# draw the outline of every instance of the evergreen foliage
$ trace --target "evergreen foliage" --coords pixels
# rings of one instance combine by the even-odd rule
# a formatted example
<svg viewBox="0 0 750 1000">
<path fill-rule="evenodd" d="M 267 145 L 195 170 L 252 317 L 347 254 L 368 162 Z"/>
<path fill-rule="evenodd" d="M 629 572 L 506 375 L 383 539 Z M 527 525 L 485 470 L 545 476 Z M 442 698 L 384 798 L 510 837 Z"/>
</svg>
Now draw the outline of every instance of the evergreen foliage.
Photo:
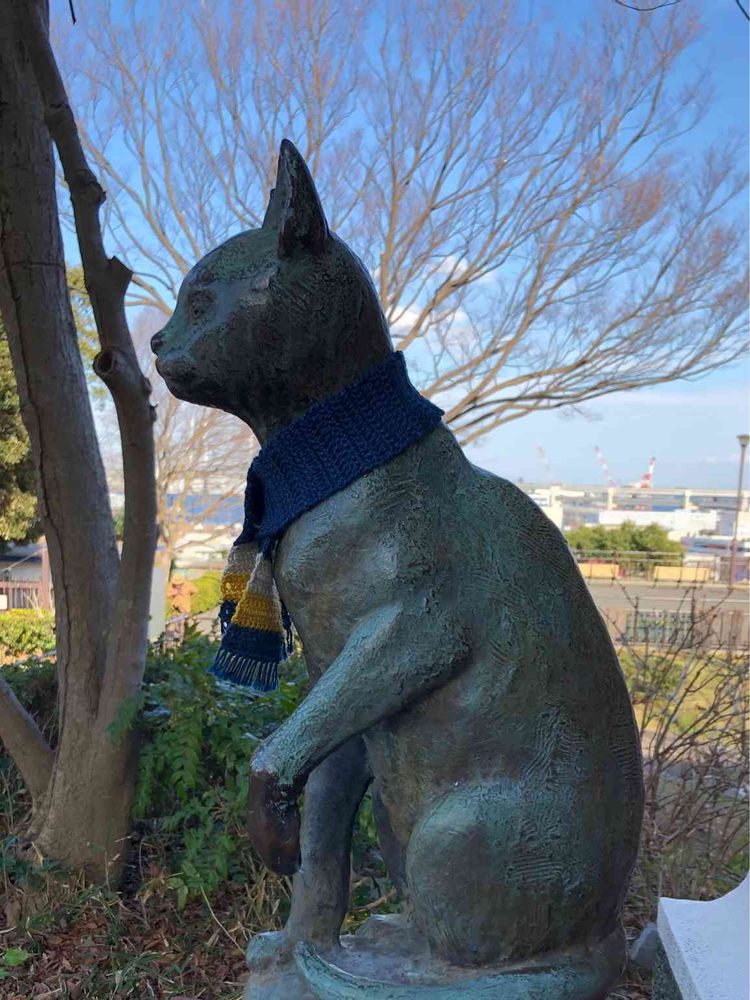
<svg viewBox="0 0 750 1000">
<path fill-rule="evenodd" d="M 181 910 L 192 898 L 215 897 L 233 881 L 246 885 L 258 879 L 258 863 L 245 828 L 249 762 L 257 745 L 293 712 L 308 690 L 306 669 L 300 652 L 296 653 L 285 663 L 279 691 L 259 697 L 217 680 L 206 671 L 215 653 L 216 645 L 190 628 L 183 643 L 172 650 L 149 654 L 142 694 L 124 704 L 109 732 L 110 739 L 119 741 L 130 727 L 138 725 L 143 745 L 133 815 L 133 842 L 147 837 L 150 857 L 157 856 Z M 370 794 L 362 804 L 354 834 L 353 859 L 360 876 L 353 885 L 353 904 L 363 908 L 347 917 L 347 927 L 354 927 L 369 914 L 371 901 L 380 896 L 386 874 L 377 846 Z M 57 741 L 56 675 L 53 663 L 36 661 L 3 668 L 3 675 L 54 747 Z M 8 757 L 0 752 L 0 777 L 23 788 Z M 380 906 L 384 912 L 393 909 L 391 890 Z"/>
<path fill-rule="evenodd" d="M 631 552 L 646 553 L 653 557 L 652 562 L 674 564 L 681 561 L 684 551 L 680 542 L 669 539 L 667 529 L 655 524 L 640 526 L 631 521 L 626 521 L 621 525 L 612 529 L 602 525 L 584 525 L 568 530 L 566 536 L 569 545 L 574 551 L 587 554 L 603 553 L 612 554 Z"/>
<path fill-rule="evenodd" d="M 249 760 L 258 744 L 295 709 L 306 693 L 306 672 L 299 654 L 287 662 L 279 691 L 257 698 L 237 687 L 219 682 L 206 671 L 216 647 L 191 629 L 179 649 L 151 656 L 147 667 L 139 722 L 143 738 L 138 784 L 134 805 L 134 817 L 169 837 L 172 875 L 171 884 L 184 904 L 190 894 L 213 893 L 226 879 L 245 881 L 248 873 L 244 858 L 250 849 L 245 823 Z"/>
<path fill-rule="evenodd" d="M 0 614 L 0 653 L 8 657 L 20 657 L 24 655 L 52 651 L 55 647 L 54 616 L 51 611 L 40 609 L 11 609 Z"/>
<path fill-rule="evenodd" d="M 3 326 L 0 321 L 0 551 L 9 541 L 25 541 L 37 534 L 35 476 L 28 435 L 21 419 L 18 392 L 7 339 Z"/>
</svg>

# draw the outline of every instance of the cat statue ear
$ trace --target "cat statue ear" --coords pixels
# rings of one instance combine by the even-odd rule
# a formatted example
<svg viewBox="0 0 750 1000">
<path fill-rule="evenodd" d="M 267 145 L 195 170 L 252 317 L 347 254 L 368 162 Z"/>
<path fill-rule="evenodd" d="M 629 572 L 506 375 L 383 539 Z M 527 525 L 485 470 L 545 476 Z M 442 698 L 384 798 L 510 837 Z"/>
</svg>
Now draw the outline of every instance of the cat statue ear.
<svg viewBox="0 0 750 1000">
<path fill-rule="evenodd" d="M 321 252 L 330 236 L 330 232 L 317 191 L 306 163 L 297 149 L 287 138 L 281 143 L 275 188 L 271 192 L 269 204 L 261 228 L 278 230 L 279 257 L 289 257 L 298 249 L 305 249 L 314 253 Z"/>
</svg>

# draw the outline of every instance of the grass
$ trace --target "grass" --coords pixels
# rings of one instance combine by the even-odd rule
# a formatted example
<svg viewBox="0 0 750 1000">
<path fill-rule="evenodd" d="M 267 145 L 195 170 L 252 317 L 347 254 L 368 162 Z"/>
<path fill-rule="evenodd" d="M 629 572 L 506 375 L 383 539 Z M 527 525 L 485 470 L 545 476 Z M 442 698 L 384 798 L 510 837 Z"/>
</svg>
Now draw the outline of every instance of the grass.
<svg viewBox="0 0 750 1000">
<path fill-rule="evenodd" d="M 0 934 L 0 999 L 5 1000 L 170 1000 L 241 1000 L 245 973 L 244 949 L 257 931 L 281 927 L 287 915 L 290 883 L 267 872 L 256 860 L 245 884 L 228 882 L 209 899 L 190 899 L 181 907 L 175 887 L 175 873 L 162 866 L 164 846 L 146 836 L 137 846 L 138 871 L 131 888 L 119 893 L 88 885 L 51 864 L 39 868 L 15 856 L 13 837 L 5 839 L 3 858 L 5 928 Z M 398 910 L 398 901 L 368 838 L 369 811 L 366 807 L 355 840 L 351 907 L 343 929 L 352 931 L 372 914 Z M 636 970 L 628 970 L 628 977 L 612 992 L 610 1000 L 648 1000 L 651 991 Z M 16 788 L 14 815 L 23 814 L 25 793 Z M 626 915 L 632 937 L 639 933 L 640 919 Z M 3 966 L 3 956 L 9 954 L 16 964 Z"/>
<path fill-rule="evenodd" d="M 0 981 L 0 996 L 12 1000 L 34 997 L 103 1000 L 107 998 L 152 998 L 204 997 L 213 1000 L 232 1000 L 241 996 L 244 946 L 257 901 L 237 892 L 214 901 L 212 907 L 190 902 L 180 911 L 169 896 L 167 873 L 157 873 L 150 881 L 152 888 L 161 882 L 162 890 L 153 892 L 147 900 L 65 883 L 51 892 L 54 897 L 42 911 L 20 916 L 17 924 L 4 935 L 5 948 L 21 949 L 27 957 L 22 963 L 6 970 L 6 977 Z M 268 924 L 275 922 L 269 911 Z"/>
<path fill-rule="evenodd" d="M 0 978 L 0 996 L 5 1000 L 118 1000 L 129 997 L 139 1000 L 240 1000 L 244 975 L 244 949 L 256 925 L 259 908 L 266 914 L 265 928 L 280 926 L 280 915 L 262 901 L 263 885 L 229 890 L 210 903 L 189 902 L 181 912 L 170 897 L 167 872 L 152 877 L 149 897 L 124 898 L 121 894 L 89 889 L 68 882 L 41 913 L 24 917 L 1 938 L 0 955 L 14 948 L 27 956 L 20 964 L 7 969 L 6 978 Z M 649 1000 L 650 988 L 634 969 L 629 971 L 627 979 L 612 992 L 610 1000 Z M 364 912 L 349 914 L 358 923 L 374 909 L 368 907 Z M 273 898 L 276 887 L 268 887 Z"/>
</svg>

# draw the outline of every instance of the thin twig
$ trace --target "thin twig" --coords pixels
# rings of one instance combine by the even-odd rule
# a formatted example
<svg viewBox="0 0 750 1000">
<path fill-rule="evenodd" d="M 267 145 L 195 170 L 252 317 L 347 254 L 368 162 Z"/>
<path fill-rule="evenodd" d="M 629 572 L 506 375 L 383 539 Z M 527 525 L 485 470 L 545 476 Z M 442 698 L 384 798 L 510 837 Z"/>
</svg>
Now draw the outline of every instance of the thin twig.
<svg viewBox="0 0 750 1000">
<path fill-rule="evenodd" d="M 625 0 L 615 0 L 616 3 L 621 6 L 639 12 L 650 12 L 680 3 L 683 0 L 666 0 L 666 2 L 650 7 L 639 7 L 625 2 Z"/>
<path fill-rule="evenodd" d="M 213 920 L 232 943 L 233 943 L 240 953 L 244 953 L 244 949 L 238 942 L 234 936 L 230 933 L 216 915 L 210 903 L 202 885 L 200 888 L 205 903 Z"/>
</svg>

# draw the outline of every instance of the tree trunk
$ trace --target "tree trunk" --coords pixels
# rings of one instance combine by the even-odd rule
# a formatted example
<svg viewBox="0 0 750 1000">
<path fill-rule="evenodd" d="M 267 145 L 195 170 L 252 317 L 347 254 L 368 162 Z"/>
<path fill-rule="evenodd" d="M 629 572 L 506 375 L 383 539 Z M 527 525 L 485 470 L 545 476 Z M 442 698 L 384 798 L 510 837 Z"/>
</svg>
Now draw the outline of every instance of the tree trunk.
<svg viewBox="0 0 750 1000">
<path fill-rule="evenodd" d="M 129 732 L 118 745 L 113 745 L 107 734 L 98 730 L 71 738 L 64 734 L 58 749 L 50 783 L 36 807 L 29 835 L 43 856 L 53 858 L 73 868 L 82 870 L 95 881 L 108 881 L 116 884 L 120 877 L 126 856 L 127 838 L 136 777 L 137 749 L 134 734 Z"/>
<path fill-rule="evenodd" d="M 47 541 L 55 596 L 59 723 L 59 741 L 46 788 L 38 785 L 45 750 L 0 686 L 0 735 L 23 774 L 33 771 L 34 816 L 31 833 L 43 854 L 87 870 L 97 878 L 110 874 L 127 832 L 136 758 L 134 734 L 125 734 L 116 745 L 107 731 L 127 700 L 139 692 L 145 660 L 150 578 L 155 540 L 153 442 L 147 384 L 135 362 L 121 304 L 130 274 L 118 261 L 104 258 L 97 217 L 101 189 L 75 159 L 77 135 L 49 45 L 46 3 L 25 0 L 0 0 L 0 306 L 16 374 L 23 419 L 29 432 L 38 480 L 39 508 Z M 57 204 L 51 132 L 55 137 L 74 204 L 79 243 L 103 349 L 97 366 L 117 405 L 126 477 L 126 526 L 122 557 L 118 557 L 108 495 L 68 293 Z"/>
</svg>

